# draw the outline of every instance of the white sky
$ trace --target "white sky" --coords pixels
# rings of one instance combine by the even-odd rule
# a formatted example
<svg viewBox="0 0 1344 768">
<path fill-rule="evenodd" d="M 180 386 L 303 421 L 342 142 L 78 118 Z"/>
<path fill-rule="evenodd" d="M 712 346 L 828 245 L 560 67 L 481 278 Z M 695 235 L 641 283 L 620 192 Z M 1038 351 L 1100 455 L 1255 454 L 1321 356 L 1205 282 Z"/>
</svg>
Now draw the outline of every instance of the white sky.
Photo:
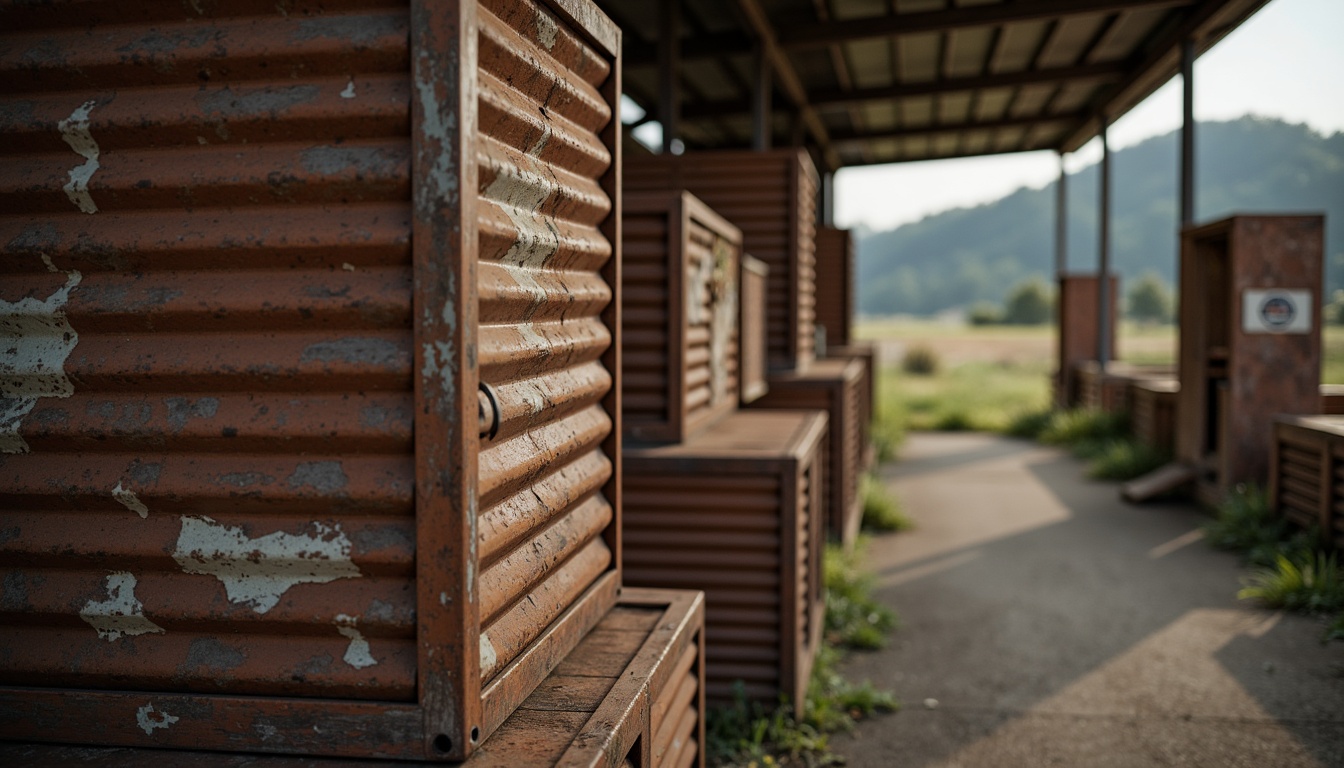
<svg viewBox="0 0 1344 768">
<path fill-rule="evenodd" d="M 1249 113 L 1305 124 L 1327 135 L 1344 129 L 1344 0 L 1273 0 L 1248 21 L 1197 60 L 1194 71 L 1196 120 L 1230 120 Z M 1058 176 L 1058 158 L 1052 151 L 842 169 L 836 176 L 835 226 L 847 228 L 863 225 L 876 230 L 889 229 L 947 209 L 991 202 L 1023 186 L 1041 187 Z M 1107 135 L 1113 151 L 1180 127 L 1182 87 L 1178 76 L 1110 127 Z M 1071 173 L 1101 157 L 1098 139 L 1065 159 Z"/>
</svg>

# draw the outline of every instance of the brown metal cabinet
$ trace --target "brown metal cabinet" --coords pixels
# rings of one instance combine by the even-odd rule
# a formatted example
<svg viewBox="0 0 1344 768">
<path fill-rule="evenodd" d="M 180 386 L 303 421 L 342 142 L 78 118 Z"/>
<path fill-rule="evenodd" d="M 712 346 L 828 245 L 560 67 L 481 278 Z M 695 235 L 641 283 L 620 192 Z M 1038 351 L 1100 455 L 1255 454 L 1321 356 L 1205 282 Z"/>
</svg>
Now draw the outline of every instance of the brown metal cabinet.
<svg viewBox="0 0 1344 768">
<path fill-rule="evenodd" d="M 741 388 L 740 403 L 745 404 L 753 402 L 768 392 L 767 368 L 766 297 L 769 266 L 748 254 L 743 254 L 740 280 L 739 301 L 739 373 Z"/>
<path fill-rule="evenodd" d="M 851 231 L 824 227 L 816 231 L 816 311 L 818 327 L 825 330 L 821 335 L 825 340 L 824 356 L 835 358 L 859 358 L 863 365 L 861 387 L 860 429 L 863 452 L 862 465 L 866 467 L 872 463 L 875 455 L 871 448 L 871 424 L 877 409 L 876 377 L 879 373 L 876 345 L 853 338 L 853 323 L 856 310 L 855 287 L 854 242 Z"/>
<path fill-rule="evenodd" d="M 1323 271 L 1323 216 L 1236 216 L 1216 222 L 1186 228 L 1182 234 L 1180 289 L 1180 391 L 1177 410 L 1176 449 L 1177 459 L 1200 470 L 1199 489 L 1201 498 L 1212 504 L 1237 482 L 1264 482 L 1268 475 L 1273 418 L 1277 414 L 1313 414 L 1320 406 L 1320 299 Z"/>
<path fill-rule="evenodd" d="M 849 547 L 856 540 L 862 519 L 862 499 L 857 491 L 865 457 L 864 432 L 860 429 L 864 399 L 862 362 L 856 358 L 818 359 L 807 371 L 800 373 L 777 373 L 770 376 L 770 390 L 752 408 L 793 410 L 810 409 L 825 411 L 829 418 L 828 467 L 824 482 L 826 528 L 830 536 Z"/>
<path fill-rule="evenodd" d="M 1274 421 L 1269 463 L 1269 496 L 1271 505 L 1281 515 L 1303 529 L 1320 531 L 1323 541 L 1337 549 L 1344 549 L 1344 418 L 1337 416 L 1279 416 Z"/>
<path fill-rule="evenodd" d="M 623 273 L 623 422 L 628 438 L 674 443 L 737 407 L 739 398 L 739 281 L 741 232 L 686 191 L 628 194 L 623 201 Z"/>
<path fill-rule="evenodd" d="M 1098 292 L 1099 278 L 1095 275 L 1061 275 L 1058 281 L 1057 314 L 1058 341 L 1055 380 L 1055 401 L 1057 406 L 1067 408 L 1081 406 L 1084 396 L 1078 370 L 1083 363 L 1096 361 L 1100 334 L 1098 319 Z M 1108 349 L 1115 350 L 1114 340 L 1117 314 L 1118 278 L 1111 277 L 1109 337 Z"/>
<path fill-rule="evenodd" d="M 733 151 L 696 152 L 633 158 L 625 164 L 623 182 L 627 191 L 666 190 L 687 190 L 742 231 L 744 250 L 769 266 L 767 296 L 767 356 L 769 368 L 787 370 L 805 368 L 815 356 L 815 205 L 819 175 L 805 150 L 792 149 L 763 152 Z"/>
<path fill-rule="evenodd" d="M 625 457 L 625 576 L 627 583 L 651 587 L 704 590 L 706 594 L 705 673 L 708 699 L 721 703 L 731 700 L 735 682 L 741 680 L 749 698 L 771 704 L 783 693 L 795 702 L 802 701 L 821 634 L 824 609 L 820 570 L 822 487 L 827 418 L 823 412 L 737 411 L 679 444 L 626 448 Z"/>
<path fill-rule="evenodd" d="M 0 318 L 11 348 L 1 372 L 7 404 L 0 430 L 0 563 L 6 589 L 0 624 L 0 736 L 45 741 L 419 759 L 463 759 L 488 738 L 615 604 L 619 587 L 619 30 L 584 0 L 375 3 L 333 5 L 90 3 L 11 7 L 0 44 L 2 165 Z"/>
<path fill-rule="evenodd" d="M 1131 431 L 1136 439 L 1149 446 L 1170 454 L 1173 449 L 1176 404 L 1180 387 L 1179 382 L 1173 378 L 1147 378 L 1134 380 L 1130 385 L 1130 396 L 1131 408 L 1130 415 Z"/>
</svg>

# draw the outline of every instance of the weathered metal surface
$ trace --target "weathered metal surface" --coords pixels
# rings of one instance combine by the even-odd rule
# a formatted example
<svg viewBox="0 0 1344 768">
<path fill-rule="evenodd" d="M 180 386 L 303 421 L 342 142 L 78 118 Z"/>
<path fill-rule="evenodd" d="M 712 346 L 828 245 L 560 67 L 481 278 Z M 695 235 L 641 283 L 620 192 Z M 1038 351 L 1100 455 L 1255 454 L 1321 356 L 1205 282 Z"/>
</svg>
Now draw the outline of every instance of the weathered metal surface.
<svg viewBox="0 0 1344 768">
<path fill-rule="evenodd" d="M 1310 329 L 1304 333 L 1248 333 L 1243 324 L 1243 298 L 1249 289 L 1302 289 L 1319 299 L 1323 275 L 1323 216 L 1237 216 L 1182 231 L 1179 376 L 1181 384 L 1177 410 L 1176 455 L 1183 462 L 1202 466 L 1216 457 L 1216 469 L 1201 481 L 1207 498 L 1217 497 L 1239 482 L 1265 482 L 1269 472 L 1270 437 L 1275 414 L 1314 414 L 1320 406 L 1321 335 L 1318 308 L 1309 313 Z"/>
<path fill-rule="evenodd" d="M 824 329 L 828 355 L 830 347 L 850 345 L 853 341 L 852 328 L 855 309 L 854 262 L 854 245 L 850 230 L 821 227 L 816 230 L 816 267 L 815 271 L 816 293 L 816 325 Z"/>
<path fill-rule="evenodd" d="M 1321 395 L 1319 413 L 1329 415 L 1344 415 L 1344 385 L 1338 384 L 1322 384 L 1320 388 Z"/>
<path fill-rule="evenodd" d="M 1176 405 L 1180 384 L 1175 378 L 1136 379 L 1129 384 L 1130 419 L 1131 430 L 1135 438 L 1145 444 L 1171 454 L 1173 450 Z"/>
<path fill-rule="evenodd" d="M 746 404 L 757 400 L 768 390 L 767 371 L 767 330 L 766 311 L 769 268 L 764 262 L 744 253 L 742 260 L 739 305 L 739 374 L 741 382 L 741 403 Z"/>
<path fill-rule="evenodd" d="M 626 191 L 687 189 L 742 231 L 744 250 L 769 265 L 767 304 L 768 365 L 775 370 L 803 369 L 814 359 L 815 329 L 815 205 L 819 177 L 810 158 L 803 150 L 778 150 L 767 152 L 689 152 L 679 156 L 663 155 L 633 159 L 625 164 L 624 180 Z"/>
<path fill-rule="evenodd" d="M 1098 291 L 1098 278 L 1094 275 L 1061 275 L 1058 280 L 1057 313 L 1057 326 L 1058 340 L 1055 379 L 1055 391 L 1056 405 L 1064 409 L 1080 405 L 1081 394 L 1076 372 L 1079 365 L 1096 359 L 1098 333 L 1098 314 L 1096 310 Z M 1118 278 L 1111 277 L 1112 315 L 1117 307 Z M 1116 325 L 1113 317 L 1108 326 L 1113 337 Z M 1114 349 L 1114 339 L 1112 339 L 1108 349 Z"/>
<path fill-rule="evenodd" d="M 623 419 L 627 437 L 648 441 L 675 442 L 736 407 L 739 400 L 738 319 L 741 232 L 685 191 L 626 194 L 623 203 Z"/>
<path fill-rule="evenodd" d="M 1344 549 L 1344 420 L 1337 416 L 1280 416 L 1275 419 L 1270 450 L 1269 499 L 1276 511 L 1302 529 L 1319 531 L 1323 541 L 1337 549 Z"/>
<path fill-rule="evenodd" d="M 829 418 L 828 471 L 824 477 L 823 518 L 828 535 L 848 547 L 856 540 L 862 515 L 862 501 L 857 491 L 865 454 L 861 425 L 863 365 L 855 358 L 818 359 L 805 373 L 775 374 L 770 377 L 769 392 L 751 407 L 760 409 L 817 410 L 826 412 Z"/>
<path fill-rule="evenodd" d="M 471 768 L 539 766 L 573 768 L 590 768 L 597 765 L 685 766 L 703 765 L 703 656 L 704 598 L 699 592 L 628 589 L 621 600 L 510 717 L 489 741 L 462 765 Z M 154 763 L 201 768 L 302 768 L 406 765 L 398 762 L 174 750 L 57 746 L 18 742 L 0 742 L 0 764 L 31 766 L 64 766 L 77 763 L 102 768 L 133 768 Z"/>
<path fill-rule="evenodd" d="M 591 32 L 572 29 L 574 2 L 552 12 L 531 2 L 423 4 L 417 1 L 284 6 L 83 3 L 10 9 L 0 49 L 0 129 L 9 158 L 0 170 L 1 330 L 11 344 L 0 363 L 5 409 L 0 431 L 0 565 L 6 584 L 0 624 L 0 734 L 58 741 L 459 760 L 492 731 L 612 603 L 618 583 L 618 505 L 611 456 L 619 456 L 615 287 L 618 183 L 614 105 L 621 89 L 614 54 L 592 44 L 618 33 L 595 13 Z M 500 408 L 497 434 L 479 449 L 481 381 Z"/>
<path fill-rule="evenodd" d="M 750 698 L 773 703 L 781 693 L 796 701 L 804 694 L 820 635 L 822 612 L 820 557 L 824 533 L 818 512 L 825 507 L 821 495 L 827 420 L 821 412 L 738 411 L 679 444 L 627 450 L 625 465 L 625 578 L 627 583 L 654 587 L 705 590 L 707 602 L 705 674 L 708 698 L 722 704 L 732 699 L 734 681 L 742 680 Z"/>
<path fill-rule="evenodd" d="M 872 438 L 873 421 L 878 410 L 878 377 L 882 369 L 879 357 L 879 347 L 874 343 L 867 341 L 859 341 L 843 346 L 828 346 L 828 356 L 839 359 L 850 358 L 859 360 L 863 367 L 860 384 L 859 405 L 859 420 L 860 438 L 863 451 L 862 464 L 866 467 L 872 465 L 876 459 L 876 453 Z"/>
</svg>

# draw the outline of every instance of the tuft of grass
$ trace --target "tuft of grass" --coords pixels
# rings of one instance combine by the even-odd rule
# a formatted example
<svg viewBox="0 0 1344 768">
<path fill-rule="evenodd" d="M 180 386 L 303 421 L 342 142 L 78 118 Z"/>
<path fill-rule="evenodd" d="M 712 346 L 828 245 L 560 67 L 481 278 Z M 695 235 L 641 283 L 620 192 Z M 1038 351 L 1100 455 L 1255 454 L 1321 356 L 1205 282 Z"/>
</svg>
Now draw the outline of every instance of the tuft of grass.
<svg viewBox="0 0 1344 768">
<path fill-rule="evenodd" d="M 946 368 L 931 376 L 903 376 L 894 368 L 884 370 L 878 381 L 882 420 L 897 423 L 903 430 L 932 430 L 936 429 L 994 431 L 1004 430 L 1016 413 L 1043 408 L 1049 401 L 1048 365 L 1041 363 L 970 362 Z"/>
<path fill-rule="evenodd" d="M 930 376 L 938 372 L 940 365 L 939 357 L 932 349 L 926 346 L 913 346 L 907 350 L 902 359 L 901 368 L 905 373 L 916 376 Z"/>
<path fill-rule="evenodd" d="M 828 544 L 823 557 L 823 577 L 826 595 L 825 632 L 828 643 L 846 648 L 870 650 L 885 647 L 889 633 L 898 625 L 898 618 L 893 611 L 876 601 L 873 595 L 874 577 L 861 568 L 863 542 L 847 552 L 840 545 Z"/>
<path fill-rule="evenodd" d="M 1053 408 L 1048 407 L 1043 409 L 1021 411 L 1010 419 L 1003 431 L 1007 436 L 1036 440 L 1050 424 L 1055 416 Z"/>
<path fill-rule="evenodd" d="M 1306 550 L 1292 555 L 1278 554 L 1271 566 L 1262 566 L 1244 580 L 1244 586 L 1238 593 L 1238 599 L 1255 599 L 1267 606 L 1311 614 L 1329 613 L 1344 610 L 1344 572 L 1333 553 Z"/>
<path fill-rule="evenodd" d="M 896 460 L 899 446 L 904 442 L 905 434 L 904 427 L 900 419 L 884 413 L 874 420 L 872 427 L 872 438 L 875 445 L 878 462 L 883 463 Z"/>
<path fill-rule="evenodd" d="M 861 528 L 865 530 L 884 532 L 907 530 L 913 527 L 913 522 L 904 512 L 899 502 L 883 484 L 870 474 L 866 474 L 861 479 L 860 489 L 863 501 Z"/>
<path fill-rule="evenodd" d="M 933 421 L 932 429 L 936 431 L 954 432 L 963 431 L 974 431 L 976 427 L 976 422 L 969 413 L 961 410 L 952 410 L 938 414 Z"/>
<path fill-rule="evenodd" d="M 1070 447 L 1084 459 L 1100 453 L 1101 445 L 1108 441 L 1124 438 L 1128 431 L 1128 415 L 1122 412 L 1109 412 L 1093 409 L 1077 409 L 1055 412 L 1038 435 L 1038 439 L 1045 444 Z"/>
<path fill-rule="evenodd" d="M 1204 525 L 1206 539 L 1216 548 L 1240 553 L 1248 563 L 1266 567 L 1273 564 L 1279 556 L 1287 552 L 1290 526 L 1287 520 L 1275 514 L 1270 506 L 1267 492 L 1257 484 L 1238 485 L 1215 510 L 1215 518 Z"/>
<path fill-rule="evenodd" d="M 839 674 L 836 667 L 842 655 L 838 650 L 829 646 L 821 646 L 815 659 L 803 716 L 804 722 L 825 733 L 852 730 L 855 722 L 880 712 L 896 711 L 901 705 L 890 692 L 879 690 L 868 681 L 852 683 Z"/>
<path fill-rule="evenodd" d="M 1123 438 L 1106 441 L 1100 444 L 1097 454 L 1093 457 L 1087 468 L 1087 475 L 1093 479 L 1125 481 L 1139 477 L 1168 463 L 1170 457 L 1164 452 L 1132 438 Z"/>
<path fill-rule="evenodd" d="M 1328 625 L 1326 631 L 1322 639 L 1322 643 L 1338 640 L 1344 641 L 1344 612 L 1340 612 Z"/>
</svg>

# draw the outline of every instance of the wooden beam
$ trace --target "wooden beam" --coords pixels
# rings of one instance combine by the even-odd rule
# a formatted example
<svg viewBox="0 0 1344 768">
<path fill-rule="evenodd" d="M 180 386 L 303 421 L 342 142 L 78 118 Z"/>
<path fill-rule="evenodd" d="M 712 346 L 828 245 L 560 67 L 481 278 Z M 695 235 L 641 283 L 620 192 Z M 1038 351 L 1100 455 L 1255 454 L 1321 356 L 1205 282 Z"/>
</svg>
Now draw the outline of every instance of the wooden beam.
<svg viewBox="0 0 1344 768">
<path fill-rule="evenodd" d="M 943 10 L 790 25 L 779 30 L 778 38 L 780 45 L 788 49 L 821 47 L 829 44 L 909 34 L 952 31 L 956 29 L 1040 20 L 1066 16 L 1192 5 L 1192 0 L 1071 0 L 1067 3 L 1056 0 L 1019 0 L 1019 2 L 951 8 Z"/>
<path fill-rule="evenodd" d="M 969 152 L 961 150 L 945 153 L 933 153 L 926 155 L 891 158 L 880 158 L 859 160 L 845 163 L 844 167 L 857 167 L 875 165 L 892 165 L 913 162 L 924 162 L 933 160 L 952 159 L 971 157 L 980 157 L 994 155 L 1019 154 L 1028 152 L 1047 151 L 1054 151 L 1049 147 L 1043 144 L 1030 144 L 1025 146 Z"/>
<path fill-rule="evenodd" d="M 809 102 L 806 91 L 791 62 L 777 41 L 774 29 L 758 0 L 736 0 L 736 5 L 756 38 L 771 66 L 777 83 L 792 103 L 806 129 L 821 147 L 826 167 L 820 170 L 833 170 L 839 167 L 839 158 L 833 147 L 827 128 Z"/>
<path fill-rule="evenodd" d="M 980 130 L 995 130 L 1021 127 L 1030 128 L 1040 125 L 1047 125 L 1059 123 L 1071 124 L 1079 118 L 1078 113 L 1011 118 L 989 121 L 970 122 L 951 124 L 939 124 L 882 131 L 839 133 L 832 135 L 836 146 L 846 146 L 882 140 L 951 133 L 961 133 Z"/>
<path fill-rule="evenodd" d="M 735 55 L 750 55 L 754 49 L 753 41 L 749 36 L 739 32 L 728 32 L 724 33 L 698 33 L 682 40 L 681 55 L 683 61 L 700 60 L 722 58 Z M 623 68 L 627 70 L 635 69 L 652 68 L 658 65 L 658 51 L 627 35 L 623 51 Z"/>
</svg>

